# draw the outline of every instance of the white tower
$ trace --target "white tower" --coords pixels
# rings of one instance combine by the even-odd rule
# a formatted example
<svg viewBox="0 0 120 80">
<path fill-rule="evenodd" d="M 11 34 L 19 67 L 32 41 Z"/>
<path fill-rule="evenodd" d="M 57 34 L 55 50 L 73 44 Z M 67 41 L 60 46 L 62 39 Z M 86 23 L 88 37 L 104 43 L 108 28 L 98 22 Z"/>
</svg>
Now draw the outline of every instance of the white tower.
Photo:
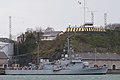
<svg viewBox="0 0 120 80">
<path fill-rule="evenodd" d="M 11 28 L 11 16 L 9 16 L 9 39 L 12 39 Z"/>
</svg>

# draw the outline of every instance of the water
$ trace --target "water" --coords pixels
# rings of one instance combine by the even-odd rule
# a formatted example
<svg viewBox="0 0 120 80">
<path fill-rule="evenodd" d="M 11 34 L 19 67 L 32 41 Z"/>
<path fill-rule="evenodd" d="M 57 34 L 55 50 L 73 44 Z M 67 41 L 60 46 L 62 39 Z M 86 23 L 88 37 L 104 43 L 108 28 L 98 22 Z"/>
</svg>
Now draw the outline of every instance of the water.
<svg viewBox="0 0 120 80">
<path fill-rule="evenodd" d="M 0 75 L 0 80 L 120 80 L 120 75 Z"/>
</svg>

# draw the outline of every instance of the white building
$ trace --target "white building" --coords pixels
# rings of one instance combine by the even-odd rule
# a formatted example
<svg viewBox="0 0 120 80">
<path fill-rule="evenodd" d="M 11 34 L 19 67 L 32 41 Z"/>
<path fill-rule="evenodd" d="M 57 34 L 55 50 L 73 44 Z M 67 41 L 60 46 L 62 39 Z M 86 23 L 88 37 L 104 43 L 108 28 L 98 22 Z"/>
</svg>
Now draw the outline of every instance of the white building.
<svg viewBox="0 0 120 80">
<path fill-rule="evenodd" d="M 8 65 L 8 60 L 9 60 L 5 53 L 0 51 L 0 68 L 4 68 L 5 65 Z"/>
<path fill-rule="evenodd" d="M 11 40 L 7 38 L 0 38 L 0 64 L 1 66 L 7 64 L 8 64 L 8 60 L 11 59 L 14 53 L 14 41 Z"/>
<path fill-rule="evenodd" d="M 57 36 L 61 35 L 62 33 L 63 35 L 63 31 L 52 31 L 48 32 L 44 32 L 44 34 L 42 36 L 41 40 L 44 41 L 55 40 Z"/>
</svg>

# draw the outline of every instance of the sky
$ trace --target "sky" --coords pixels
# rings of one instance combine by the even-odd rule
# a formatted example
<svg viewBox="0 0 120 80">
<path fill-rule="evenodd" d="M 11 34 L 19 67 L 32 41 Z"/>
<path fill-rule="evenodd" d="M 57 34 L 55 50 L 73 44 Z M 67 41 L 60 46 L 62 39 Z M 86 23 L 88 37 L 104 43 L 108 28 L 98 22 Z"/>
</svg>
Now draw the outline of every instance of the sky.
<svg viewBox="0 0 120 80">
<path fill-rule="evenodd" d="M 69 24 L 73 25 L 72 26 L 76 25 L 79 26 L 83 24 L 84 22 L 84 8 L 83 10 L 84 4 L 84 0 L 0 0 L 0 37 L 3 37 L 8 38 L 9 36 L 9 16 L 11 16 L 11 22 L 12 27 L 11 31 L 13 38 L 14 38 L 25 32 L 27 28 L 33 28 L 34 30 L 38 27 L 40 27 L 43 29 L 47 28 L 48 27 L 52 27 L 56 30 L 63 31 L 65 31 Z M 120 23 L 120 4 L 120 0 L 85 0 L 86 2 L 86 22 L 91 22 L 91 16 L 90 11 L 93 11 L 94 13 L 94 25 L 97 26 L 104 26 L 104 13 L 107 13 L 107 24 L 118 23 Z M 82 3 L 78 5 L 78 1 Z"/>
</svg>

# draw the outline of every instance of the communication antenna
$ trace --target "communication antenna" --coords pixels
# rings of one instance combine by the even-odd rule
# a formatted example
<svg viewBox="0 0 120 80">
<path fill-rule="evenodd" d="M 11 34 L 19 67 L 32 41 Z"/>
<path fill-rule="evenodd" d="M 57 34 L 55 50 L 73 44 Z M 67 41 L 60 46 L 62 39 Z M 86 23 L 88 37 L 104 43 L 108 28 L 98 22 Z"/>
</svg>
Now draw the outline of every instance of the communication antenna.
<svg viewBox="0 0 120 80">
<path fill-rule="evenodd" d="M 104 26 L 108 25 L 107 24 L 107 13 L 104 13 Z"/>
<path fill-rule="evenodd" d="M 94 25 L 94 14 L 95 13 L 91 12 L 91 21 Z"/>
<path fill-rule="evenodd" d="M 94 12 L 98 12 L 96 11 L 87 11 L 91 13 L 91 22 L 94 26 Z"/>
<path fill-rule="evenodd" d="M 85 27 L 86 15 L 86 9 L 88 9 L 88 7 L 86 7 L 86 0 L 84 0 L 84 8 L 83 6 L 84 10 L 84 27 Z M 79 4 L 82 4 L 80 3 L 82 2 L 78 1 Z"/>
<path fill-rule="evenodd" d="M 11 16 L 9 16 L 9 39 L 12 39 L 11 28 Z"/>
<path fill-rule="evenodd" d="M 86 15 L 85 17 L 86 13 L 86 6 L 85 8 L 86 4 L 86 0 L 84 0 L 84 28 L 85 26 L 85 21 Z"/>
</svg>

